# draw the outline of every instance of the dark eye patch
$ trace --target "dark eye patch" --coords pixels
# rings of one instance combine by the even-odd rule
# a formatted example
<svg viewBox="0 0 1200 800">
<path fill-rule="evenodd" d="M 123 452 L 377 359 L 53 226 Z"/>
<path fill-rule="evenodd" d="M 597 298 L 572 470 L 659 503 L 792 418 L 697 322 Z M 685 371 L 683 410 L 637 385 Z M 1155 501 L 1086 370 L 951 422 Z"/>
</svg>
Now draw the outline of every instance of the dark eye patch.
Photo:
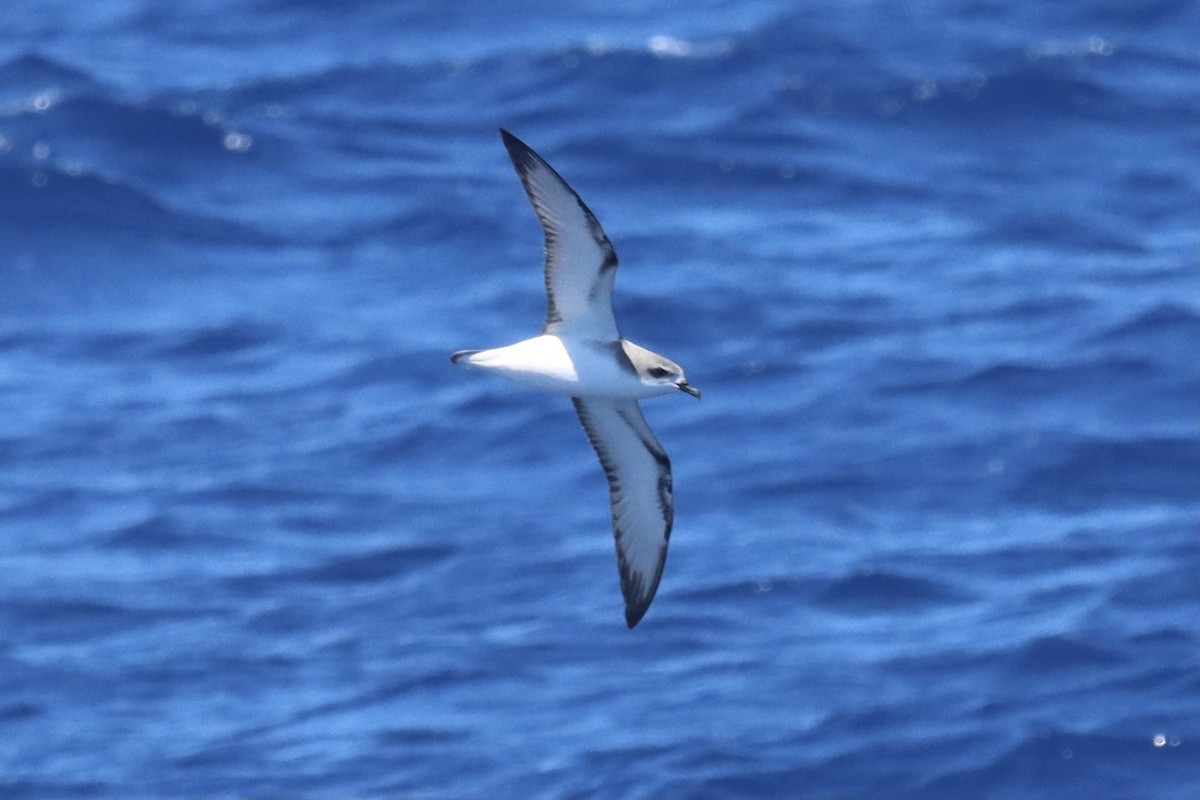
<svg viewBox="0 0 1200 800">
<path fill-rule="evenodd" d="M 657 366 L 650 368 L 649 372 L 652 377 L 657 378 L 663 378 L 668 376 L 672 373 L 668 369 Z"/>
</svg>

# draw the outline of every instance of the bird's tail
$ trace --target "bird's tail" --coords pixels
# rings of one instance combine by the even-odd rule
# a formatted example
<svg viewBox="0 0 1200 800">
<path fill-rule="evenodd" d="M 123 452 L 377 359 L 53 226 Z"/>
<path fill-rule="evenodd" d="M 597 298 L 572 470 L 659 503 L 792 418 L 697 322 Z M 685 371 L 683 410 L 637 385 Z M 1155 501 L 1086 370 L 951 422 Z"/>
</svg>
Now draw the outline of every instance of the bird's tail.
<svg viewBox="0 0 1200 800">
<path fill-rule="evenodd" d="M 451 355 L 450 359 L 453 364 L 461 364 L 465 366 L 471 366 L 471 357 L 484 351 L 480 350 L 464 350 L 456 352 Z"/>
</svg>

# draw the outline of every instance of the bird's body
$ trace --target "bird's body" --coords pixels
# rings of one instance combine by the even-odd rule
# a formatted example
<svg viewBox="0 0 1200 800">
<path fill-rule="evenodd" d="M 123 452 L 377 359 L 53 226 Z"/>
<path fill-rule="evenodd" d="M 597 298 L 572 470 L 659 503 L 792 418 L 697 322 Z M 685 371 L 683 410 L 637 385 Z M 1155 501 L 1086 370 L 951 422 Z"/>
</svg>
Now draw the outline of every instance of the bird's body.
<svg viewBox="0 0 1200 800">
<path fill-rule="evenodd" d="M 674 513 L 670 460 L 643 418 L 637 400 L 681 390 L 699 398 L 678 364 L 620 337 L 612 309 L 612 292 L 617 263 L 616 254 L 594 215 L 563 179 L 533 150 L 503 129 L 502 138 L 545 232 L 545 279 L 549 308 L 541 335 L 500 348 L 460 351 L 450 357 L 453 363 L 494 374 L 533 389 L 571 397 L 585 431 L 599 458 L 609 483 L 612 518 L 627 624 L 633 628 L 649 607 L 661 579 Z"/>
<path fill-rule="evenodd" d="M 578 339 L 552 334 L 543 334 L 505 347 L 457 354 L 454 363 L 492 373 L 524 386 L 545 392 L 573 397 L 621 399 L 644 399 L 677 391 L 676 385 L 647 384 L 641 379 L 633 361 L 650 352 L 627 340 L 610 341 Z"/>
</svg>

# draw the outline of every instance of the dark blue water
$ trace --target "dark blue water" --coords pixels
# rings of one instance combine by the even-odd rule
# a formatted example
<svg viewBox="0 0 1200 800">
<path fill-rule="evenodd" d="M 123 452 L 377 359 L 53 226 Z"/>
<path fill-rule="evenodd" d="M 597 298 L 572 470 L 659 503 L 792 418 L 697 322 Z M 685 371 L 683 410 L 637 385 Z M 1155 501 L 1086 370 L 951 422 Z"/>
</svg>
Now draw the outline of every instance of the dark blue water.
<svg viewBox="0 0 1200 800">
<path fill-rule="evenodd" d="M 1200 790 L 1200 536 L 1197 8 L 1193 2 L 965 3 L 751 3 L 509 4 L 197 0 L 187 5 L 110 0 L 5 4 L 0 12 L 0 797 L 1195 798 Z M 495 131 L 503 124 L 544 154 L 595 209 L 622 259 L 617 308 L 626 335 L 682 363 L 705 398 L 662 397 L 644 408 L 675 464 L 676 526 L 665 578 L 649 615 L 634 632 L 624 626 L 602 474 L 567 402 L 450 367 L 450 351 L 509 343 L 537 332 L 542 316 L 539 230 Z"/>
</svg>

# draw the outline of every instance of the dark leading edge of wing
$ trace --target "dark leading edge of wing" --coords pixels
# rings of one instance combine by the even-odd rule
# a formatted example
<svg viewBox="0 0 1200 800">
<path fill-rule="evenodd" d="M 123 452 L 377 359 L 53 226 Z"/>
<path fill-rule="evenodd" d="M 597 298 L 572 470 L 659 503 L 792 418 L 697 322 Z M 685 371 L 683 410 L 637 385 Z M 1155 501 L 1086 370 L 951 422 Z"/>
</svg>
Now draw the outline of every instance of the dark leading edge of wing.
<svg viewBox="0 0 1200 800">
<path fill-rule="evenodd" d="M 673 496 L 670 460 L 649 428 L 636 401 L 607 401 L 573 398 L 577 414 L 602 466 L 609 484 L 611 513 L 622 591 L 626 605 L 626 620 L 629 628 L 635 627 L 648 610 L 661 580 L 673 521 Z"/>
<path fill-rule="evenodd" d="M 613 339 L 620 338 L 610 304 L 617 259 L 614 249 L 594 215 L 578 195 L 545 160 L 520 140 L 504 129 L 500 130 L 503 141 L 543 229 L 545 237 L 545 283 L 549 305 L 544 331 L 554 333 L 561 329 L 579 330 L 597 338 Z"/>
</svg>

